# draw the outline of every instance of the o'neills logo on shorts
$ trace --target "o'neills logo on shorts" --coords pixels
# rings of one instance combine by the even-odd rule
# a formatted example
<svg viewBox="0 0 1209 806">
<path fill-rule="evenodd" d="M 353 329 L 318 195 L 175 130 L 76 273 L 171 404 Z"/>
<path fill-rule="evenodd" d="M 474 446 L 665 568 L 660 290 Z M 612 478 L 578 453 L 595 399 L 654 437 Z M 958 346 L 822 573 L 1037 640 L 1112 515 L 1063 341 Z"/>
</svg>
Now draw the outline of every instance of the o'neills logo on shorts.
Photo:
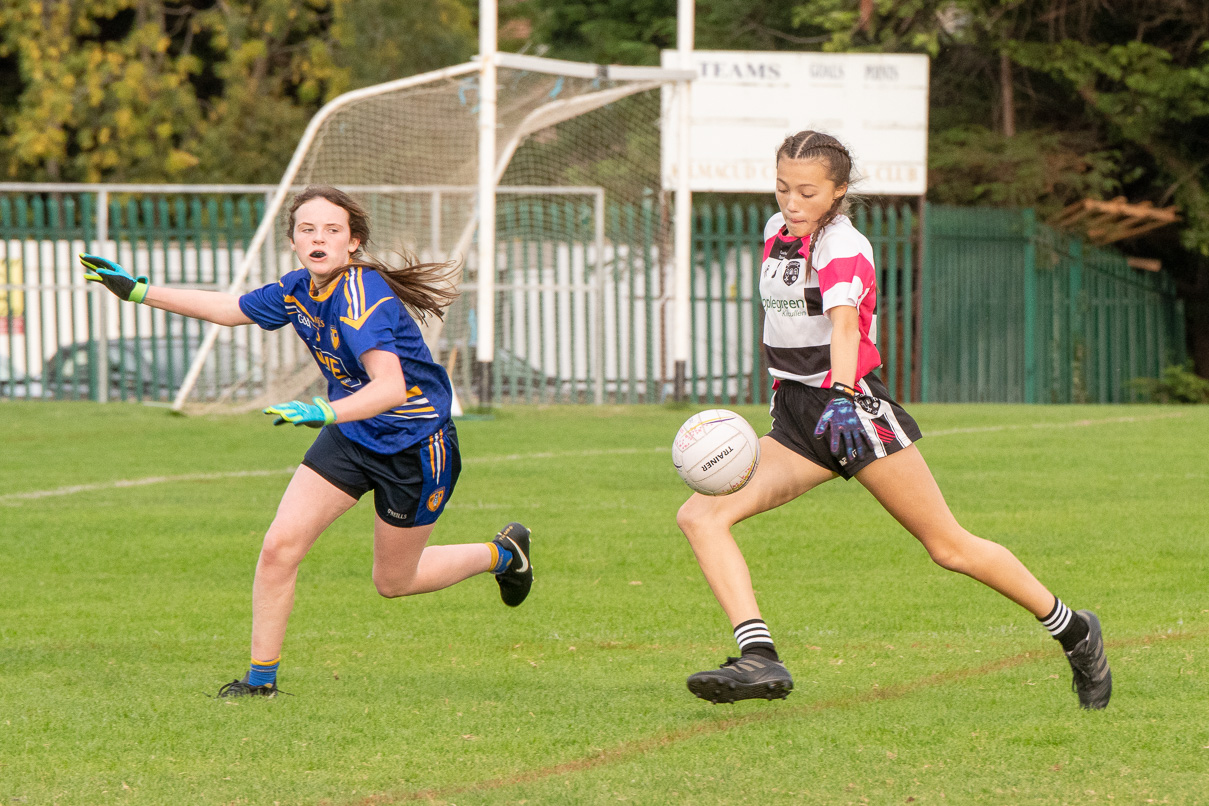
<svg viewBox="0 0 1209 806">
<path fill-rule="evenodd" d="M 733 447 L 727 447 L 708 461 L 702 465 L 701 470 L 706 471 L 720 461 L 726 456 L 733 452 Z"/>
<path fill-rule="evenodd" d="M 428 497 L 426 507 L 432 512 L 436 512 L 441 505 L 446 490 L 443 488 L 439 488 Z"/>
</svg>

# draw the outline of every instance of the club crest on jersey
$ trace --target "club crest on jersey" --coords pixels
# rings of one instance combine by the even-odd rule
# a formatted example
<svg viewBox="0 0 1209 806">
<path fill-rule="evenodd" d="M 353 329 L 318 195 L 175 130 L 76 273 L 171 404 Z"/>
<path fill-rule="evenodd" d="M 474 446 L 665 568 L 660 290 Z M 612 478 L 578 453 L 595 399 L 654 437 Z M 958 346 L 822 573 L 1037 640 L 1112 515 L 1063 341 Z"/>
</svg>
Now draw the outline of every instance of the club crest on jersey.
<svg viewBox="0 0 1209 806">
<path fill-rule="evenodd" d="M 786 285 L 791 285 L 798 279 L 801 267 L 801 262 L 797 260 L 790 260 L 785 266 L 782 279 Z"/>
<path fill-rule="evenodd" d="M 333 326 L 329 328 L 333 348 L 336 349 L 339 347 L 339 336 L 337 328 Z"/>
<path fill-rule="evenodd" d="M 426 505 L 429 511 L 436 512 L 441 505 L 445 494 L 445 488 L 441 486 L 428 497 Z"/>
</svg>

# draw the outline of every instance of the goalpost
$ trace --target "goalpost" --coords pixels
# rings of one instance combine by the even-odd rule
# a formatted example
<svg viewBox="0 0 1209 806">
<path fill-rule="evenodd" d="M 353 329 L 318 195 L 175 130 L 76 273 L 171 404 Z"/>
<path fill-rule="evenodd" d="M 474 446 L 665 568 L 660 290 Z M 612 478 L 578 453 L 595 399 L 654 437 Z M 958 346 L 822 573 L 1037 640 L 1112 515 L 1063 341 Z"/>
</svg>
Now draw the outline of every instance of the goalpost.
<svg viewBox="0 0 1209 806">
<path fill-rule="evenodd" d="M 492 0 L 485 0 L 477 61 L 346 93 L 325 105 L 310 122 L 226 291 L 235 293 L 271 281 L 297 265 L 285 241 L 285 206 L 291 194 L 310 184 L 333 184 L 357 197 L 370 213 L 372 254 L 390 262 L 392 250 L 404 247 L 425 261 L 462 260 L 451 282 L 463 293 L 440 320 L 423 325 L 426 343 L 454 378 L 455 388 L 489 405 L 494 389 L 505 389 L 511 399 L 603 401 L 607 390 L 620 398 L 623 368 L 633 377 L 645 350 L 644 400 L 672 374 L 682 386 L 688 347 L 688 232 L 687 155 L 683 154 L 675 216 L 661 188 L 659 136 L 663 88 L 675 86 L 682 95 L 693 75 L 692 70 L 584 64 L 495 51 L 495 15 Z M 321 389 L 313 359 L 286 330 L 249 337 L 252 358 L 242 377 L 193 395 L 221 328 L 210 325 L 172 406 L 252 408 Z M 645 225 L 641 248 L 617 235 L 636 214 Z M 605 344 L 605 326 L 617 337 Z M 626 271 L 628 285 L 614 281 Z"/>
</svg>

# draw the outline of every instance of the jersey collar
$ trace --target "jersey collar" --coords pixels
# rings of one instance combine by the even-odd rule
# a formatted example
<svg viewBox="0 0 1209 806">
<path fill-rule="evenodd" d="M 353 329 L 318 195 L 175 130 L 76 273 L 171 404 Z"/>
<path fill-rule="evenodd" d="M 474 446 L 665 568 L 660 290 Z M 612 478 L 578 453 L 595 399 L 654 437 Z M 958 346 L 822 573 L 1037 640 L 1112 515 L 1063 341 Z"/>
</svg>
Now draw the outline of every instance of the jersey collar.
<svg viewBox="0 0 1209 806">
<path fill-rule="evenodd" d="M 345 278 L 347 274 L 347 270 L 342 275 L 328 285 L 319 293 L 315 293 L 313 280 L 308 275 L 307 290 L 309 296 L 313 301 L 322 302 L 326 300 L 332 296 Z"/>
</svg>

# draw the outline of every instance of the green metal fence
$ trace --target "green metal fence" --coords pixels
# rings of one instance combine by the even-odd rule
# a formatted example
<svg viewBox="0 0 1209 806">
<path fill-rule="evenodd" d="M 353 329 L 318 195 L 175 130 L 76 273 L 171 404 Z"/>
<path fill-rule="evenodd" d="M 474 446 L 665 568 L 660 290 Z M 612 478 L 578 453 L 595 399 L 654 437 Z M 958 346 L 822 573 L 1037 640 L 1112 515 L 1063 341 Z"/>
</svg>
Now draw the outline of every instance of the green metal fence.
<svg viewBox="0 0 1209 806">
<path fill-rule="evenodd" d="M 872 241 L 878 273 L 878 344 L 890 393 L 902 401 L 1121 402 L 1137 399 L 1128 381 L 1184 361 L 1183 310 L 1166 275 L 1131 270 L 1122 257 L 1040 225 L 1031 212 L 927 206 L 922 243 L 917 212 L 904 205 L 868 205 L 853 212 L 854 224 Z M 35 191 L 0 188 L 0 397 L 46 397 L 165 401 L 172 397 L 202 338 L 202 323 L 141 306 L 121 305 L 99 289 L 84 287 L 75 255 L 82 250 L 110 254 L 154 282 L 224 289 L 261 216 L 267 187 L 74 191 L 64 186 Z M 607 204 L 588 195 L 557 200 L 506 198 L 499 205 L 494 398 L 502 402 L 659 402 L 671 395 L 671 264 L 667 239 L 669 215 L 656 198 L 642 205 Z M 763 315 L 757 288 L 764 226 L 774 206 L 700 204 L 694 209 L 688 395 L 695 404 L 767 403 L 770 385 L 760 348 Z M 254 382 L 268 361 L 277 369 L 309 358 L 293 338 L 271 342 L 256 328 L 225 329 L 194 396 L 207 401 L 238 379 Z M 473 362 L 473 292 L 462 295 L 441 356 L 465 388 Z"/>
<path fill-rule="evenodd" d="M 922 353 L 922 398 L 927 401 L 1056 403 L 1127 402 L 1138 398 L 1128 382 L 1137 377 L 1158 377 L 1165 366 L 1184 362 L 1184 311 L 1168 276 L 1132 270 L 1120 254 L 1090 245 L 1038 223 L 1032 210 L 988 210 L 929 205 L 926 211 Z"/>
<path fill-rule="evenodd" d="M 205 324 L 144 306 L 119 305 L 110 295 L 85 287 L 76 254 L 88 251 L 115 258 L 135 275 L 148 275 L 152 283 L 218 289 L 227 286 L 241 252 L 257 226 L 265 206 L 262 192 L 233 192 L 229 189 L 164 188 L 132 186 L 78 190 L 71 186 L 49 186 L 44 190 L 0 192 L 0 396 L 108 400 L 169 401 L 194 357 Z M 236 375 L 257 372 L 260 340 L 247 333 L 222 338 L 204 372 L 202 384 L 211 389 L 230 384 Z"/>
<path fill-rule="evenodd" d="M 770 205 L 700 205 L 694 210 L 691 354 L 688 370 L 690 399 L 694 402 L 714 404 L 763 403 L 768 401 L 772 383 L 761 357 L 763 311 L 759 295 L 759 270 L 763 252 L 763 227 L 776 208 Z M 913 353 L 916 336 L 916 294 L 917 217 L 909 205 L 863 205 L 852 212 L 853 224 L 871 240 L 878 277 L 878 346 L 883 359 L 882 374 L 893 396 L 901 400 L 914 399 Z"/>
</svg>

